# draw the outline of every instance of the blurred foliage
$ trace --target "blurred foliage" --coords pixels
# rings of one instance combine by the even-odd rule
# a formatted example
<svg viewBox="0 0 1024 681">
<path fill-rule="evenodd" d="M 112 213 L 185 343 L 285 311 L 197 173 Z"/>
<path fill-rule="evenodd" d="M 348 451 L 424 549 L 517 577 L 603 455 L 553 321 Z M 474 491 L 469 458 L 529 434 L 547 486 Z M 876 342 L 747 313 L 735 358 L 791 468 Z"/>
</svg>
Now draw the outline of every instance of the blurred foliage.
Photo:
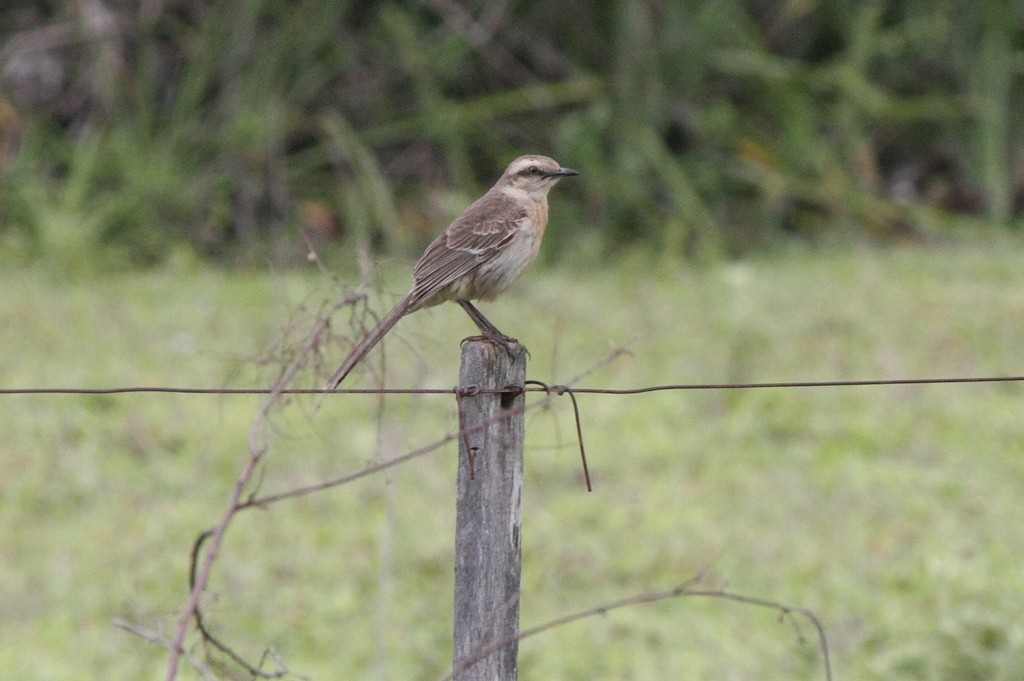
<svg viewBox="0 0 1024 681">
<path fill-rule="evenodd" d="M 571 189 L 561 189 L 549 253 L 596 252 L 632 240 L 671 255 L 713 256 L 758 248 L 780 236 L 814 240 L 868 236 L 911 238 L 947 227 L 953 212 L 1008 226 L 1021 224 L 1024 199 L 1024 4 L 1018 2 L 779 0 L 633 0 L 524 3 L 441 0 L 98 0 L 15 2 L 0 8 L 0 246 L 9 253 L 73 258 L 111 252 L 131 263 L 157 262 L 180 243 L 232 261 L 296 259 L 312 243 L 366 244 L 380 250 L 415 252 L 521 152 L 547 153 L 585 174 Z"/>
</svg>

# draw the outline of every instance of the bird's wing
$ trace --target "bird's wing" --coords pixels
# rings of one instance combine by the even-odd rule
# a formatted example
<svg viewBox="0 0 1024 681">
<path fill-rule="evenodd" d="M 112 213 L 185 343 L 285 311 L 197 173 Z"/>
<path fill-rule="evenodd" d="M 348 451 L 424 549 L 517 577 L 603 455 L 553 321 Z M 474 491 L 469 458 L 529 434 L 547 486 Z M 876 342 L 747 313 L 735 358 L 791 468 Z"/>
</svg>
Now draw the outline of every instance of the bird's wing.
<svg viewBox="0 0 1024 681">
<path fill-rule="evenodd" d="M 526 210 L 513 201 L 502 196 L 499 200 L 479 201 L 471 206 L 431 243 L 415 267 L 413 295 L 421 302 L 494 257 L 507 246 L 521 226 L 522 221 L 529 219 Z"/>
</svg>

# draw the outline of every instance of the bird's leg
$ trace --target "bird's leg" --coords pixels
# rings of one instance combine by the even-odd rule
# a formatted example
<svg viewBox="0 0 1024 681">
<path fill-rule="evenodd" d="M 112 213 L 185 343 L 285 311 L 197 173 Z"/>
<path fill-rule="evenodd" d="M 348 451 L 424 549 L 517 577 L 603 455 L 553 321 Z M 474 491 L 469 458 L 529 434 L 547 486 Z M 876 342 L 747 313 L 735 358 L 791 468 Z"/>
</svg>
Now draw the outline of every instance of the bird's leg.
<svg viewBox="0 0 1024 681">
<path fill-rule="evenodd" d="M 504 334 L 495 326 L 474 306 L 469 301 L 461 300 L 457 302 L 466 312 L 478 327 L 483 337 L 506 347 L 513 345 L 518 343 L 517 339 Z"/>
</svg>

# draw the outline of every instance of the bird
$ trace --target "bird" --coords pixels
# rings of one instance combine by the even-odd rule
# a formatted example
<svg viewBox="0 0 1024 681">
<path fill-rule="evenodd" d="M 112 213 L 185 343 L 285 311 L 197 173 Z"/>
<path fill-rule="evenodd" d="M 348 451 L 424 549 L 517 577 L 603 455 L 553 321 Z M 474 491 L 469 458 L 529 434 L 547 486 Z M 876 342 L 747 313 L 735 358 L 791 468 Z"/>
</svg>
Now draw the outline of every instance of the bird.
<svg viewBox="0 0 1024 681">
<path fill-rule="evenodd" d="M 448 301 L 457 302 L 477 325 L 483 337 L 506 346 L 517 341 L 498 330 L 470 301 L 490 300 L 501 294 L 524 272 L 537 256 L 548 221 L 548 191 L 563 178 L 580 174 L 575 170 L 564 167 L 550 157 L 539 155 L 523 155 L 511 162 L 496 183 L 451 223 L 427 248 L 413 270 L 413 287 L 351 351 L 327 383 L 325 391 L 334 391 L 352 370 L 381 340 L 400 319 L 412 312 Z"/>
</svg>

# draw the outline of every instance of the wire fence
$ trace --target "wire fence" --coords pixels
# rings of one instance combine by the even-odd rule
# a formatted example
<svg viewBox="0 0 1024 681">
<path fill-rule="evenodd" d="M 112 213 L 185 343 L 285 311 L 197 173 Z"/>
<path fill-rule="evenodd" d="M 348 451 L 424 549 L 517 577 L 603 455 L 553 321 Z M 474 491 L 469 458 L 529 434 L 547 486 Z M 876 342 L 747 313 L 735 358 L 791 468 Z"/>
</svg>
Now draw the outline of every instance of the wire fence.
<svg viewBox="0 0 1024 681">
<path fill-rule="evenodd" d="M 602 388 L 572 387 L 560 384 L 551 385 L 525 386 L 520 389 L 525 392 L 624 395 L 633 395 L 657 392 L 676 391 L 825 388 L 838 387 L 929 385 L 1024 382 L 1024 375 L 981 376 L 863 379 L 841 380 L 665 384 L 628 388 Z M 0 388 L 0 395 L 101 395 L 143 393 L 187 394 L 204 395 L 329 395 L 333 394 L 370 395 L 431 395 L 458 394 L 460 388 L 339 388 L 330 392 L 319 389 L 227 388 L 208 388 L 165 386 L 127 386 L 106 388 Z M 510 390 L 504 389 L 479 389 L 480 393 L 504 393 Z"/>
<path fill-rule="evenodd" d="M 270 388 L 210 388 L 183 386 L 125 386 L 101 388 L 46 387 L 0 388 L 0 396 L 31 395 L 82 395 L 157 394 L 237 396 L 259 396 L 267 398 L 262 415 L 278 397 L 286 395 L 307 395 L 328 398 L 334 395 L 452 395 L 457 399 L 477 394 L 539 393 L 550 399 L 567 394 L 572 400 L 585 478 L 590 489 L 579 407 L 574 395 L 631 396 L 663 392 L 833 388 L 938 385 L 999 384 L 1024 382 L 1024 375 L 994 375 L 990 376 L 955 376 L 837 380 L 702 383 L 677 383 L 624 388 L 604 388 L 555 384 L 550 385 L 528 380 L 525 385 L 500 388 L 340 388 L 330 393 L 320 389 L 286 388 L 283 381 Z M 251 475 L 251 471 L 242 474 L 227 514 L 218 526 L 200 534 L 192 552 L 190 583 L 193 600 L 187 607 L 176 638 L 172 640 L 131 624 L 122 627 L 187 658 L 195 668 L 202 670 L 203 662 L 192 658 L 182 645 L 187 620 L 194 620 L 206 644 L 217 648 L 254 677 L 279 678 L 290 675 L 287 670 L 270 673 L 248 663 L 206 630 L 198 599 L 207 581 L 201 570 L 209 571 L 215 551 L 203 562 L 200 550 L 205 542 L 224 532 L 231 517 L 239 512 L 252 508 L 264 508 L 276 502 L 336 487 L 405 462 L 464 436 L 464 432 L 456 432 L 430 444 L 394 458 L 378 462 L 348 475 L 276 494 L 240 496 L 244 483 Z M 530 636 L 579 618 L 603 614 L 612 609 L 679 596 L 708 596 L 776 609 L 782 617 L 795 613 L 807 617 L 816 629 L 825 666 L 825 679 L 832 679 L 828 645 L 824 628 L 811 611 L 720 589 L 699 589 L 689 583 L 664 592 L 647 592 L 602 604 L 522 631 L 520 637 Z M 247 468 L 256 468 L 266 446 L 250 442 L 251 456 Z M 176 665 L 166 677 L 172 679 L 176 674 Z"/>
</svg>

